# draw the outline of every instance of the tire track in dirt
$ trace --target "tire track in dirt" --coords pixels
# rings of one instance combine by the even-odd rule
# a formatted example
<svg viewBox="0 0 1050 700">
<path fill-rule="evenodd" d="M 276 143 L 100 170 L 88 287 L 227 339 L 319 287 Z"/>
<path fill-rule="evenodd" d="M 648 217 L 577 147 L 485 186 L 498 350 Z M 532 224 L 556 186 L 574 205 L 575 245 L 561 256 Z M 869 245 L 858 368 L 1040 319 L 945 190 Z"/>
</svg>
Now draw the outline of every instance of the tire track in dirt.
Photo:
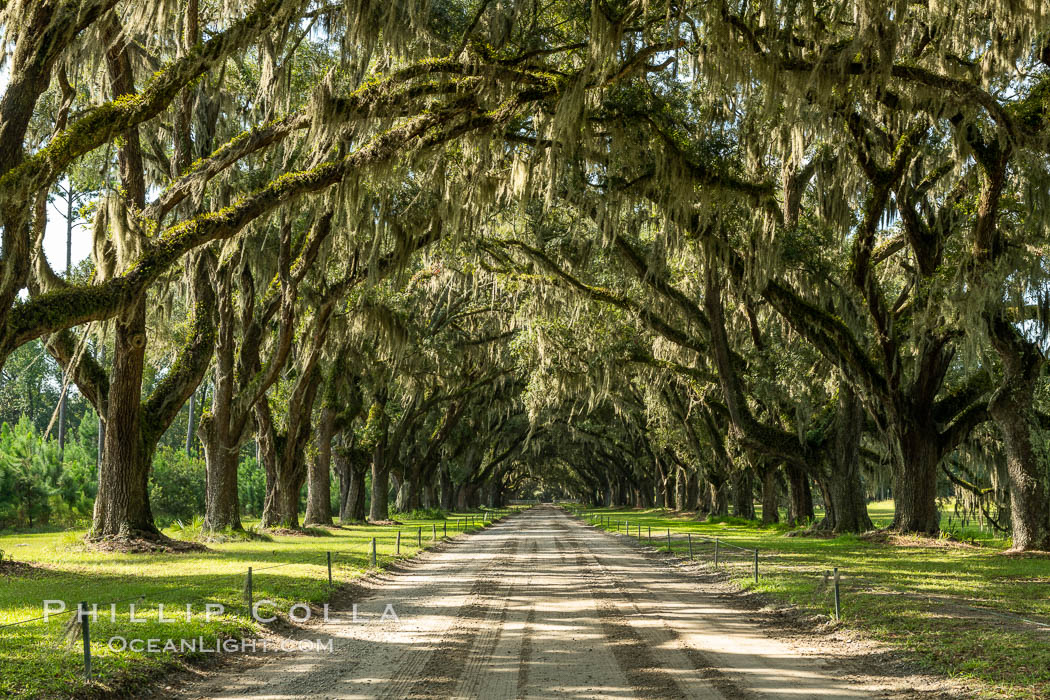
<svg viewBox="0 0 1050 700">
<path fill-rule="evenodd" d="M 670 698 L 674 699 L 686 697 L 673 678 L 652 653 L 650 642 L 642 637 L 612 601 L 613 593 L 601 582 L 597 573 L 588 564 L 587 558 L 581 553 L 577 553 L 575 559 L 577 568 L 584 572 L 589 594 L 595 601 L 603 633 L 613 654 L 631 686 L 632 690 L 646 698 Z"/>
<path fill-rule="evenodd" d="M 510 604 L 519 589 L 518 578 L 513 575 L 513 570 L 521 567 L 506 567 L 501 573 L 501 578 L 509 580 L 503 593 L 495 597 L 495 607 L 490 607 L 490 613 L 482 623 L 474 641 L 467 664 L 462 673 L 462 680 L 454 697 L 481 697 L 480 690 L 486 675 L 485 672 L 505 631 Z M 527 562 L 536 551 L 537 544 L 533 539 L 524 554 Z M 515 549 L 515 556 L 521 551 L 522 538 L 516 537 L 518 545 Z"/>
<path fill-rule="evenodd" d="M 523 625 L 521 636 L 521 644 L 519 654 L 519 664 L 516 682 L 517 690 L 516 700 L 522 700 L 526 697 L 529 675 L 529 666 L 533 652 L 532 643 L 532 637 L 536 616 L 536 606 L 534 602 L 530 602 L 528 612 Z M 529 559 L 535 559 L 538 552 L 538 540 L 532 539 L 529 547 L 528 554 Z M 534 569 L 530 569 L 530 573 L 525 587 L 526 591 L 530 590 L 534 577 L 533 573 Z"/>
<path fill-rule="evenodd" d="M 529 677 L 529 666 L 533 652 L 531 636 L 536 614 L 535 607 L 531 607 L 527 616 L 524 628 L 517 680 L 517 696 L 518 700 L 522 700 L 526 697 Z"/>
<path fill-rule="evenodd" d="M 402 663 L 395 677 L 390 680 L 381 698 L 450 698 L 467 668 L 476 638 L 493 625 L 485 624 L 490 614 L 488 599 L 499 601 L 502 579 L 506 577 L 508 566 L 521 544 L 521 537 L 512 535 L 478 573 L 465 602 L 458 611 L 453 621 L 446 629 L 439 642 L 430 649 L 417 651 Z M 505 609 L 505 599 L 499 608 Z M 497 610 L 496 617 L 504 613 Z"/>
<path fill-rule="evenodd" d="M 726 700 L 752 700 L 755 695 L 735 682 L 715 665 L 703 652 L 686 644 L 676 629 L 662 616 L 655 616 L 661 622 L 662 634 L 653 628 L 647 636 L 652 645 L 665 648 L 669 647 L 686 657 L 700 678 L 711 684 Z M 610 567 L 603 562 L 601 556 L 590 551 L 594 565 L 617 591 L 622 599 L 634 612 L 638 617 L 652 620 L 654 616 L 643 611 L 638 599 L 621 577 Z"/>
<path fill-rule="evenodd" d="M 521 673 L 518 700 L 536 697 L 622 698 L 631 684 L 612 649 L 601 623 L 597 600 L 590 594 L 584 571 L 578 567 L 569 527 L 559 511 L 548 510 L 540 522 L 544 533 L 538 536 L 540 553 L 532 564 L 537 584 L 530 588 L 536 597 L 535 607 L 531 612 L 527 668 Z"/>
</svg>

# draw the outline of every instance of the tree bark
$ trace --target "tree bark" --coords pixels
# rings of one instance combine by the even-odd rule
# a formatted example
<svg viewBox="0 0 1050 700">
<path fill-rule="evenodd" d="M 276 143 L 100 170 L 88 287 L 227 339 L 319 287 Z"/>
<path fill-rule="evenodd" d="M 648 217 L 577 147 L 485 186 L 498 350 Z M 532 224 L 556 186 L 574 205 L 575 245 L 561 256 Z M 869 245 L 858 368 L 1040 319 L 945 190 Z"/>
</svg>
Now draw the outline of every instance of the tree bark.
<svg viewBox="0 0 1050 700">
<path fill-rule="evenodd" d="M 942 457 L 940 450 L 931 436 L 927 425 L 913 425 L 902 428 L 900 438 L 901 455 L 893 463 L 895 514 L 893 528 L 901 532 L 918 533 L 937 535 L 940 530 L 940 515 L 936 504 L 938 468 Z"/>
<path fill-rule="evenodd" d="M 428 480 L 424 485 L 422 489 L 422 508 L 431 509 L 437 507 L 437 501 L 435 493 L 435 484 L 431 481 Z"/>
<path fill-rule="evenodd" d="M 866 532 L 874 527 L 868 515 L 860 467 L 860 442 L 865 419 L 864 410 L 857 396 L 849 386 L 843 384 L 839 390 L 839 398 L 835 429 L 830 454 L 831 463 L 821 484 L 825 499 L 826 516 L 820 527 L 835 532 Z M 934 470 L 934 489 L 936 480 L 936 464 Z"/>
<path fill-rule="evenodd" d="M 335 429 L 335 409 L 327 403 L 322 407 L 317 432 L 317 453 L 309 462 L 307 478 L 307 505 L 304 521 L 305 525 L 321 525 L 330 526 L 334 523 L 331 507 L 331 467 L 332 441 Z"/>
<path fill-rule="evenodd" d="M 193 454 L 195 414 L 196 390 L 190 396 L 188 404 L 187 417 L 187 426 L 185 442 L 185 450 L 187 457 L 192 458 Z"/>
<path fill-rule="evenodd" d="M 447 467 L 441 466 L 439 470 L 440 502 L 442 510 L 447 512 L 451 511 L 453 507 L 454 489 L 453 485 L 447 471 Z"/>
<path fill-rule="evenodd" d="M 738 470 L 731 478 L 733 512 L 734 516 L 751 520 L 755 518 L 752 477 L 749 470 Z"/>
<path fill-rule="evenodd" d="M 109 389 L 107 425 L 102 462 L 98 476 L 98 491 L 93 512 L 92 537 L 99 538 L 109 537 L 157 539 L 161 536 L 154 523 L 148 496 L 148 477 L 155 445 L 147 445 L 142 439 L 141 385 L 146 345 L 145 299 L 135 302 L 116 319 L 114 354 Z"/>
<path fill-rule="evenodd" d="M 221 530 L 227 528 L 235 530 L 243 530 L 240 518 L 240 509 L 237 478 L 239 457 L 239 450 L 232 450 L 223 442 L 206 438 L 204 445 L 207 478 L 206 499 L 205 528 L 209 530 Z"/>
<path fill-rule="evenodd" d="M 492 486 L 492 498 L 490 504 L 491 508 L 502 508 L 504 505 L 505 494 L 504 493 L 504 487 L 502 477 L 494 479 Z"/>
<path fill-rule="evenodd" d="M 686 510 L 687 485 L 687 481 L 684 468 L 678 466 L 675 471 L 674 498 L 674 510 L 680 512 Z"/>
<path fill-rule="evenodd" d="M 144 439 L 144 427 L 151 434 L 157 432 L 143 425 L 142 380 L 146 347 L 146 299 L 144 293 L 136 298 L 117 316 L 112 371 L 110 380 L 106 436 L 93 517 L 92 537 L 140 537 L 157 540 L 161 535 L 154 523 L 149 503 L 148 477 L 156 442 Z M 138 130 L 132 126 L 121 134 L 124 141 L 117 153 L 125 204 L 132 216 L 145 207 L 145 179 Z M 135 93 L 131 63 L 125 47 L 117 41 L 121 30 L 113 13 L 101 25 L 103 39 L 107 44 L 105 61 L 113 97 L 117 98 Z M 125 235 L 138 236 L 138 232 L 130 231 Z"/>
<path fill-rule="evenodd" d="M 365 522 L 367 513 L 366 508 L 367 485 L 366 478 L 368 470 L 367 464 L 351 464 L 350 481 L 348 496 L 347 522 Z"/>
<path fill-rule="evenodd" d="M 797 526 L 812 523 L 815 517 L 812 493 L 807 474 L 796 466 L 788 465 L 785 468 L 787 474 L 789 498 L 788 523 L 793 526 Z"/>
<path fill-rule="evenodd" d="M 989 404 L 989 411 L 1002 432 L 1006 455 L 1010 490 L 1011 523 L 1013 540 L 1012 551 L 1042 550 L 1050 552 L 1050 489 L 1048 485 L 1048 458 L 1041 429 L 1041 422 L 1034 408 L 1034 388 L 1044 361 L 1039 350 L 1020 334 L 1013 325 L 1002 319 L 997 319 L 989 324 L 992 343 L 1000 357 L 1004 370 L 1003 380 Z"/>
<path fill-rule="evenodd" d="M 240 448 L 247 423 L 247 415 L 239 419 L 232 415 L 235 378 L 233 354 L 235 341 L 232 301 L 232 280 L 230 275 L 218 269 L 213 277 L 217 293 L 217 338 L 215 353 L 214 387 L 212 411 L 201 419 L 200 433 L 204 446 L 206 465 L 206 501 L 205 528 L 214 531 L 226 529 L 242 530 L 238 489 L 238 465 Z M 190 443 L 187 438 L 187 451 Z"/>
<path fill-rule="evenodd" d="M 422 472 L 422 464 L 418 461 L 414 461 L 411 467 L 406 470 L 406 506 L 405 510 L 410 511 L 417 510 L 422 507 L 422 500 L 424 476 Z"/>
<path fill-rule="evenodd" d="M 333 458 L 335 468 L 340 481 L 340 523 L 364 522 L 366 515 L 366 474 L 368 470 L 367 462 L 359 451 L 341 448 L 334 451 Z"/>
<path fill-rule="evenodd" d="M 389 520 L 389 479 L 390 471 L 389 467 L 382 463 L 382 459 L 374 459 L 371 468 L 372 481 L 371 486 L 371 499 L 369 520 L 375 522 Z"/>
<path fill-rule="evenodd" d="M 256 420 L 263 438 L 261 442 L 263 457 L 267 465 L 267 492 L 261 526 L 265 528 L 282 527 L 292 529 L 299 529 L 299 497 L 306 479 L 305 447 L 311 432 L 311 416 L 320 380 L 316 367 L 306 368 L 297 382 L 289 401 L 286 420 L 286 432 L 278 432 L 274 426 L 268 403 L 264 399 L 255 406 Z"/>
<path fill-rule="evenodd" d="M 133 301 L 117 319 L 115 335 L 113 370 L 104 392 L 97 386 L 88 386 L 86 395 L 98 397 L 106 395 L 107 427 L 92 526 L 92 537 L 139 537 L 156 540 L 164 539 L 154 524 L 149 502 L 148 477 L 156 445 L 191 393 L 199 384 L 210 361 L 215 341 L 213 319 L 215 296 L 209 282 L 205 260 L 197 261 L 194 289 L 196 301 L 192 336 L 169 371 L 144 402 L 141 398 L 142 374 L 146 344 L 144 300 Z"/>
<path fill-rule="evenodd" d="M 399 473 L 394 473 L 392 469 L 391 477 L 393 484 L 393 490 L 395 494 L 395 510 L 398 512 L 406 512 L 409 508 L 410 495 L 411 487 L 407 470 L 403 470 Z"/>
<path fill-rule="evenodd" d="M 769 525 L 775 523 L 779 523 L 779 491 L 777 479 L 777 468 L 769 467 L 762 473 L 762 525 Z"/>
<path fill-rule="evenodd" d="M 275 489 L 267 498 L 273 503 L 269 511 L 269 520 L 263 522 L 263 527 L 269 528 L 282 527 L 293 529 L 298 529 L 299 500 L 304 479 L 278 479 L 275 484 Z"/>
</svg>

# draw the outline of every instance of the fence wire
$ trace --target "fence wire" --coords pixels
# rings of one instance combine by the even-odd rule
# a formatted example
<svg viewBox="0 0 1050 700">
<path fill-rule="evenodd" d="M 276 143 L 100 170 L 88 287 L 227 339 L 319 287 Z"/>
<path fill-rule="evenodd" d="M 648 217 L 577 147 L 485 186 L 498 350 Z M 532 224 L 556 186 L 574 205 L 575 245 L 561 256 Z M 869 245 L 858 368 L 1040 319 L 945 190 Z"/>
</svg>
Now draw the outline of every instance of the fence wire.
<svg viewBox="0 0 1050 700">
<path fill-rule="evenodd" d="M 688 532 L 674 531 L 665 527 L 658 528 L 626 518 L 614 518 L 601 514 L 588 513 L 582 508 L 572 508 L 572 512 L 578 517 L 586 517 L 592 525 L 662 551 L 715 568 L 737 578 L 747 577 L 756 585 L 762 576 L 775 577 L 782 568 L 790 568 L 793 572 L 812 576 L 818 580 L 816 591 L 823 606 L 836 620 L 841 619 L 842 595 L 856 589 L 864 582 L 858 578 L 847 579 L 846 572 L 836 567 L 795 565 L 788 564 L 778 558 L 763 557 L 760 548 L 744 547 L 722 538 Z"/>
</svg>

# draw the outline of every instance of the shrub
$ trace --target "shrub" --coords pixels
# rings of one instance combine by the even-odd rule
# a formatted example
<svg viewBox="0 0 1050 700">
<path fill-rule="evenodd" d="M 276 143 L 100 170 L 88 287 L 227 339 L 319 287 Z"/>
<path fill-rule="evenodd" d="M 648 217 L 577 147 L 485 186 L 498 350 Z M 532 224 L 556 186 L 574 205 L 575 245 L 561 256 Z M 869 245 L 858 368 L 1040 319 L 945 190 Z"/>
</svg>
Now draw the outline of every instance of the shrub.
<svg viewBox="0 0 1050 700">
<path fill-rule="evenodd" d="M 205 467 L 203 461 L 195 458 L 188 457 L 183 450 L 167 447 L 159 447 L 155 455 L 150 476 L 150 501 L 153 512 L 158 521 L 166 523 L 178 519 L 189 522 L 205 511 Z"/>
<path fill-rule="evenodd" d="M 735 526 L 757 527 L 761 527 L 760 521 L 756 520 L 751 520 L 735 516 L 712 516 L 707 518 L 706 522 L 710 524 L 725 524 Z"/>
<path fill-rule="evenodd" d="M 74 522 L 90 513 L 97 488 L 94 457 L 78 442 L 69 442 L 61 453 L 56 441 L 42 439 L 31 421 L 24 417 L 14 426 L 5 423 L 0 428 L 0 526 L 37 527 L 58 519 Z"/>
<path fill-rule="evenodd" d="M 257 517 L 261 515 L 264 503 L 266 486 L 265 473 L 261 465 L 256 462 L 255 457 L 249 457 L 242 458 L 238 468 L 238 494 L 240 507 L 243 513 Z"/>
<path fill-rule="evenodd" d="M 97 491 L 97 471 L 94 453 L 80 443 L 68 443 L 62 455 L 62 465 L 61 476 L 55 483 L 56 493 L 65 516 L 70 522 L 90 516 Z"/>
<path fill-rule="evenodd" d="M 56 444 L 42 441 L 36 434 L 34 427 L 28 419 L 24 417 L 12 428 L 7 422 L 0 426 L 0 521 L 16 526 L 46 525 L 51 515 L 51 497 L 57 492 L 54 483 L 60 479 L 62 468 Z"/>
<path fill-rule="evenodd" d="M 446 518 L 446 513 L 440 507 L 426 508 L 414 509 L 410 511 L 398 512 L 395 514 L 405 520 L 441 520 Z"/>
</svg>

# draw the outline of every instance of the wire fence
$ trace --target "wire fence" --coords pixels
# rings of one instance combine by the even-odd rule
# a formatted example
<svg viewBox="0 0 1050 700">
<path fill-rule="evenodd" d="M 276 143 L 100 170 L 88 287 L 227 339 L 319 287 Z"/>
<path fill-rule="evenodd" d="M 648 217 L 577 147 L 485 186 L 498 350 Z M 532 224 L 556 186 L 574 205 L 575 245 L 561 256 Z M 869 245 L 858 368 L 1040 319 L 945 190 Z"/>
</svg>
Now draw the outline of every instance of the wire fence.
<svg viewBox="0 0 1050 700">
<path fill-rule="evenodd" d="M 389 534 L 372 536 L 368 541 L 367 560 L 369 569 L 375 569 L 401 558 L 402 546 L 414 546 L 421 551 L 425 543 L 431 546 L 448 538 L 450 530 L 453 535 L 472 532 L 485 527 L 517 511 L 507 508 L 487 510 L 479 514 L 444 519 L 440 524 L 433 522 L 429 526 L 399 527 Z M 111 609 L 111 622 L 116 622 L 116 605 L 136 601 L 151 605 L 171 604 L 170 596 L 158 595 L 158 587 L 136 595 L 118 600 L 99 603 L 78 602 L 74 607 L 66 607 L 64 601 L 45 601 L 45 611 L 43 615 L 0 625 L 1 630 L 63 618 L 69 615 L 75 615 L 64 628 L 64 636 L 83 639 L 84 678 L 90 680 L 92 676 L 91 623 L 98 621 L 99 609 Z M 325 567 L 327 574 L 328 597 L 334 589 L 333 568 L 358 562 L 362 556 L 360 551 L 325 551 L 323 558 L 317 556 L 262 566 L 247 566 L 246 570 L 211 575 L 207 582 L 194 586 L 180 586 L 179 591 L 183 603 L 187 593 L 208 592 L 214 596 L 216 592 L 216 579 L 244 580 L 241 592 L 245 607 L 239 612 L 247 621 L 258 620 L 255 596 L 258 574 L 289 566 L 319 565 Z M 48 610 L 46 603 L 62 603 L 62 609 Z M 170 587 L 161 590 L 170 595 Z M 161 601 L 161 597 L 169 597 L 168 601 Z M 136 611 L 132 608 L 132 618 Z"/>
<path fill-rule="evenodd" d="M 732 578 L 747 580 L 757 586 L 761 577 L 774 575 L 788 564 L 778 561 L 776 567 L 771 567 L 768 555 L 763 557 L 759 549 L 740 546 L 723 538 L 708 536 L 690 532 L 677 532 L 665 527 L 657 527 L 628 518 L 617 518 L 609 515 L 588 513 L 582 508 L 571 508 L 571 512 L 578 517 L 585 517 L 592 525 L 622 536 L 635 539 L 640 543 L 711 567 L 726 574 Z M 826 603 L 832 618 L 837 621 L 842 619 L 842 574 L 838 567 L 820 568 L 797 566 L 795 572 L 820 578 L 817 588 L 825 592 Z"/>
</svg>

